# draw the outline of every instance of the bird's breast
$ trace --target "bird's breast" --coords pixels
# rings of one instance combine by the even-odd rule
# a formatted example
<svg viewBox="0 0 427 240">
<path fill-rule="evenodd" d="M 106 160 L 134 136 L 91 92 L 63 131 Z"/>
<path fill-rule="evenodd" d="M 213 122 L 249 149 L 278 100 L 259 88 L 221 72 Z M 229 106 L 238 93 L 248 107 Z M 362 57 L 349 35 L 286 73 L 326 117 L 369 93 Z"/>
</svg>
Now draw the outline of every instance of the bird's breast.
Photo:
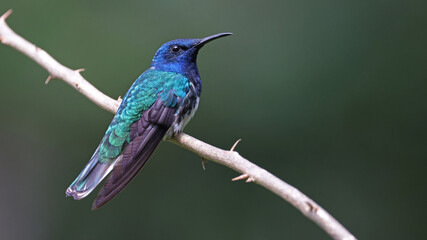
<svg viewBox="0 0 427 240">
<path fill-rule="evenodd" d="M 199 101 L 199 95 L 193 84 L 190 84 L 190 88 L 189 91 L 183 100 L 182 104 L 178 109 L 175 115 L 175 118 L 173 123 L 167 133 L 165 137 L 167 138 L 169 137 L 174 133 L 182 132 L 184 128 L 186 125 L 194 115 L 197 109 L 198 109 Z"/>
<path fill-rule="evenodd" d="M 194 115 L 197 109 L 198 109 L 199 101 L 199 97 L 197 97 L 190 105 L 191 105 L 185 113 L 180 114 L 182 115 L 177 116 L 176 120 L 173 124 L 172 126 L 175 133 L 178 132 L 182 132 L 184 128 L 186 125 Z"/>
</svg>

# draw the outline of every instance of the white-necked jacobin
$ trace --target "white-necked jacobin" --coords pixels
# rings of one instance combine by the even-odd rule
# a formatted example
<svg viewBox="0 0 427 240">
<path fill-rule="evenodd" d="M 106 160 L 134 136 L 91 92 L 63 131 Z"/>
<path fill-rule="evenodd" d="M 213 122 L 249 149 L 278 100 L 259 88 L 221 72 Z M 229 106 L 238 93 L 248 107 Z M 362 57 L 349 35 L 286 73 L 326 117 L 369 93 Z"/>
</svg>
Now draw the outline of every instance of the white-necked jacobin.
<svg viewBox="0 0 427 240">
<path fill-rule="evenodd" d="M 193 116 L 198 107 L 201 90 L 201 82 L 196 62 L 198 52 L 202 46 L 214 39 L 230 35 L 232 33 L 221 33 L 200 39 L 178 39 L 166 43 L 159 48 L 152 61 L 150 68 L 140 75 L 130 88 L 124 97 L 118 110 L 100 143 L 87 165 L 66 191 L 66 195 L 71 196 L 78 200 L 85 197 L 112 171 L 104 186 L 100 191 L 92 206 L 92 210 L 102 206 L 118 194 L 136 175 L 150 157 L 162 139 L 170 137 L 174 133 L 181 132 L 188 122 Z"/>
</svg>

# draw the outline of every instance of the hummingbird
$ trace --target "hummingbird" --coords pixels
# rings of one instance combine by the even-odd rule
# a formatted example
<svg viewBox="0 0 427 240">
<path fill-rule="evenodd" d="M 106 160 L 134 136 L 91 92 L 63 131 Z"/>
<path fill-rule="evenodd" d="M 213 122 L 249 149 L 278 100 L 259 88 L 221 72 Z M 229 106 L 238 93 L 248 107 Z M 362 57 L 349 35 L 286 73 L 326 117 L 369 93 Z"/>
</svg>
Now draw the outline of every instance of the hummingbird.
<svg viewBox="0 0 427 240">
<path fill-rule="evenodd" d="M 66 195 L 78 200 L 84 198 L 95 189 L 98 184 L 111 172 L 106 182 L 93 203 L 92 209 L 98 209 L 112 199 L 132 181 L 148 160 L 162 139 L 166 139 L 176 133 L 182 132 L 185 126 L 193 116 L 198 107 L 201 90 L 201 82 L 196 60 L 199 50 L 207 43 L 213 40 L 233 34 L 231 33 L 220 33 L 200 39 L 179 39 L 170 41 L 162 45 L 157 51 L 151 63 L 151 67 L 140 75 L 132 85 L 125 95 L 114 117 L 100 143 L 89 161 L 82 171 L 66 190 Z"/>
</svg>

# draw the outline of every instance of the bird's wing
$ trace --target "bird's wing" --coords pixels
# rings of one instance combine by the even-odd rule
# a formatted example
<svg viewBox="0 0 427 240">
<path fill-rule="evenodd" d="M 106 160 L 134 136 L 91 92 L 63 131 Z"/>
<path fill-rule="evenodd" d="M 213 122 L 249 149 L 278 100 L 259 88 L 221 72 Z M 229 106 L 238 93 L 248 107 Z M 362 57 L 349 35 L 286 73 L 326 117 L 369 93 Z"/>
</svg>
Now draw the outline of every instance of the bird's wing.
<svg viewBox="0 0 427 240">
<path fill-rule="evenodd" d="M 147 161 L 158 145 L 174 121 L 175 115 L 188 91 L 188 80 L 184 76 L 168 75 L 174 77 L 162 85 L 162 91 L 158 92 L 156 102 L 148 109 L 142 111 L 139 119 L 131 124 L 129 135 L 129 143 L 124 146 L 122 153 L 122 158 L 115 163 L 112 173 L 103 187 L 100 191 L 97 198 L 93 204 L 92 209 L 97 209 L 109 201 L 115 196 L 132 180 Z"/>
<path fill-rule="evenodd" d="M 142 168 L 156 148 L 166 133 L 173 122 L 176 109 L 177 108 L 164 105 L 160 99 L 148 110 L 143 112 L 141 118 L 136 122 L 131 125 L 130 134 L 131 139 L 130 143 L 126 145 L 123 151 L 122 159 L 116 163 L 111 174 L 107 180 L 104 186 L 100 191 L 96 199 L 93 204 L 92 209 L 97 209 L 109 201 L 119 193 L 136 175 Z"/>
</svg>

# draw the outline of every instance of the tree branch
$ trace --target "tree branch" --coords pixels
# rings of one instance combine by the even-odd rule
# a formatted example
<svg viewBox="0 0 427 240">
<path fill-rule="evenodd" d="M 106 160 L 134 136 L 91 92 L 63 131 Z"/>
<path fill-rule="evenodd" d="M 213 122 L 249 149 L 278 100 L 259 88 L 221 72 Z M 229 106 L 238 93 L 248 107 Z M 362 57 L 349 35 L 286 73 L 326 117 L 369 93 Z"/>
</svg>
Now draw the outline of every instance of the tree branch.
<svg viewBox="0 0 427 240">
<path fill-rule="evenodd" d="M 339 239 L 352 240 L 356 238 L 349 232 L 335 219 L 321 207 L 297 189 L 281 180 L 267 171 L 252 163 L 238 154 L 234 149 L 238 142 L 228 151 L 220 149 L 203 142 L 184 133 L 180 133 L 167 140 L 195 153 L 204 159 L 212 161 L 230 168 L 243 174 L 233 180 L 247 179 L 246 182 L 254 182 L 262 186 L 276 194 L 291 204 L 305 215 L 305 216 L 313 221 L 334 239 Z M 81 76 L 82 69 L 74 70 L 65 67 L 44 51 L 15 33 L 7 24 L 5 20 L 13 12 L 10 10 L 0 17 L 0 41 L 4 44 L 9 46 L 21 52 L 33 60 L 49 72 L 50 75 L 46 81 L 46 85 L 51 79 L 58 79 L 63 80 L 85 96 L 101 108 L 114 114 L 117 110 L 121 100 L 115 100 L 102 93 Z"/>
</svg>

